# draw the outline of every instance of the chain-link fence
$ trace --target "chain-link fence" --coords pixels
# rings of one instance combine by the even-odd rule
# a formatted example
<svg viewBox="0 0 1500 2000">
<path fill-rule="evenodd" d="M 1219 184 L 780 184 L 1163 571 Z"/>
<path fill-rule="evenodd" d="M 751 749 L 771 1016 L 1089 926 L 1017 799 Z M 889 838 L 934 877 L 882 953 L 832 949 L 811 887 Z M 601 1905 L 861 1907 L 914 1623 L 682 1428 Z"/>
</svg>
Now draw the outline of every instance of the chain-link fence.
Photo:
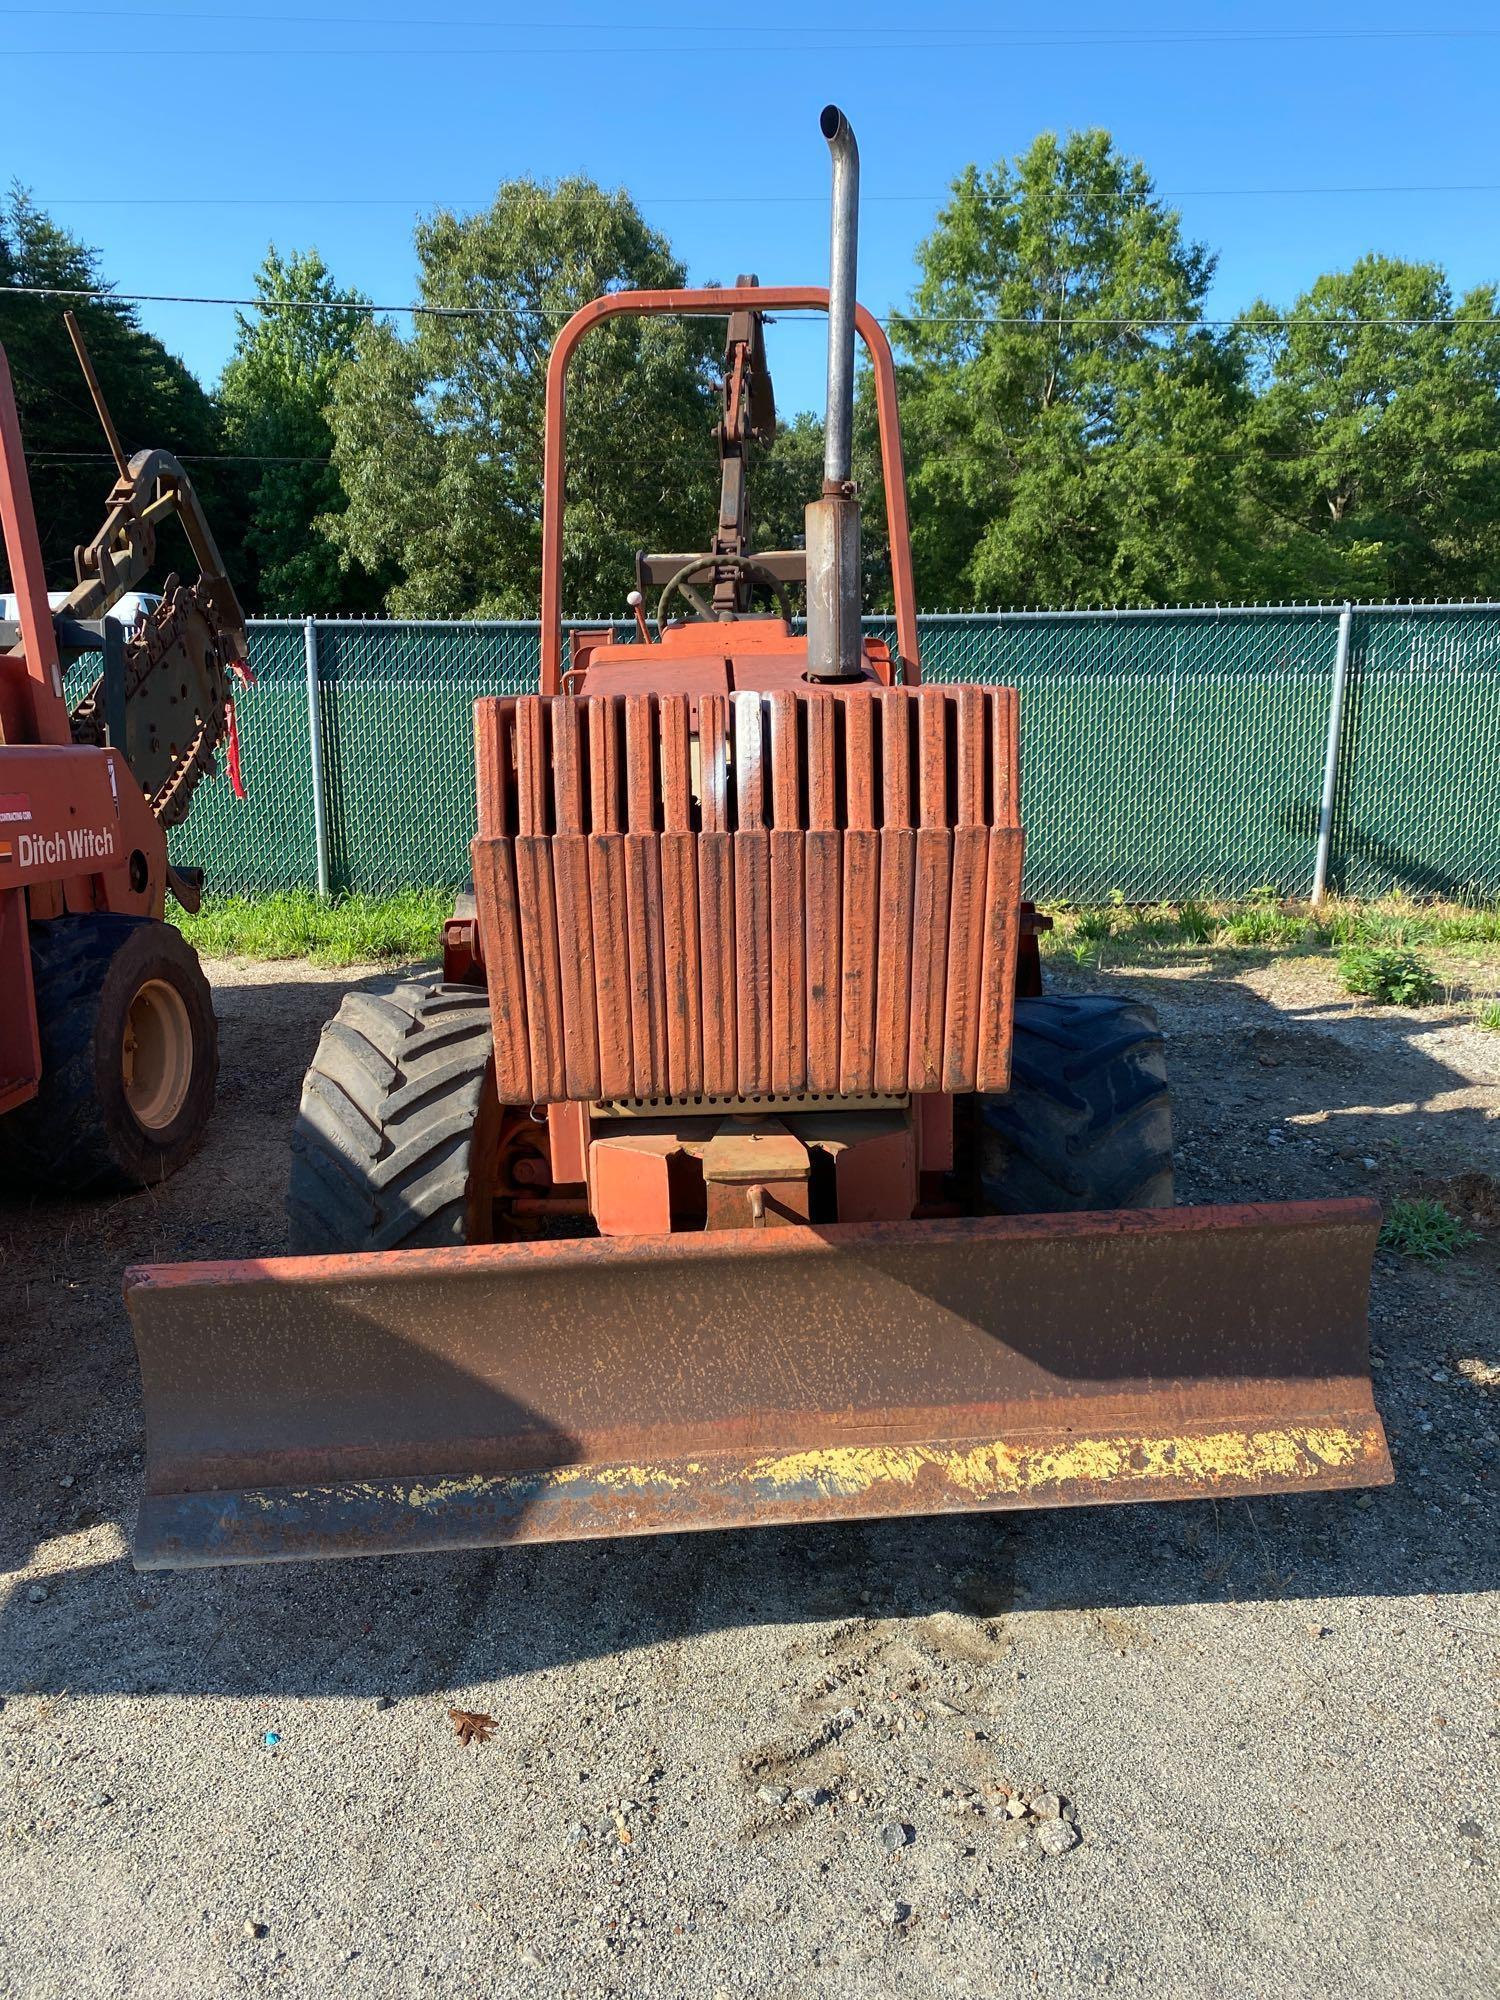
<svg viewBox="0 0 1500 2000">
<path fill-rule="evenodd" d="M 1399 890 L 1457 898 L 1500 894 L 1500 605 L 1230 608 L 1162 612 L 939 614 L 921 620 L 922 678 L 1015 684 L 1021 697 L 1028 892 L 1041 899 L 1173 900 L 1199 894 L 1241 895 L 1262 884 L 1305 896 L 1314 882 L 1332 708 L 1340 723 L 1325 834 L 1328 886 L 1364 896 Z M 319 825 L 311 745 L 320 742 L 323 879 L 334 892 L 463 883 L 474 819 L 470 708 L 477 695 L 535 687 L 539 643 L 536 623 L 415 623 L 321 620 L 251 625 L 255 688 L 239 703 L 249 802 L 236 803 L 223 776 L 199 788 L 189 821 L 171 836 L 174 859 L 201 864 L 214 891 L 253 892 L 319 883 Z M 1342 699 L 1335 700 L 1341 618 L 1347 633 Z M 872 619 L 868 629 L 893 639 L 889 620 Z"/>
</svg>

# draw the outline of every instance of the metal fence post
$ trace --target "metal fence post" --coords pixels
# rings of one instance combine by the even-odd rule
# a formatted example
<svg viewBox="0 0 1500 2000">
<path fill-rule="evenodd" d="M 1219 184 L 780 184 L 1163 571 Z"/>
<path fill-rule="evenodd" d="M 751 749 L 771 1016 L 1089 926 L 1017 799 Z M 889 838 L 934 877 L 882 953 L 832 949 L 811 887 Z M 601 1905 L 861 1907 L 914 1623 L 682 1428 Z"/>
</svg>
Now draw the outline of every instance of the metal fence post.
<svg viewBox="0 0 1500 2000">
<path fill-rule="evenodd" d="M 1335 659 L 1327 722 L 1324 775 L 1319 817 L 1311 902 L 1316 908 L 1325 900 L 1331 851 L 1340 744 L 1344 712 L 1354 606 L 1346 601 L 1339 614 Z"/>
<path fill-rule="evenodd" d="M 320 899 L 327 900 L 330 894 L 329 859 L 323 767 L 323 749 L 316 621 L 310 617 L 304 620 L 304 644 L 308 713 L 308 727 L 318 894 Z"/>
</svg>

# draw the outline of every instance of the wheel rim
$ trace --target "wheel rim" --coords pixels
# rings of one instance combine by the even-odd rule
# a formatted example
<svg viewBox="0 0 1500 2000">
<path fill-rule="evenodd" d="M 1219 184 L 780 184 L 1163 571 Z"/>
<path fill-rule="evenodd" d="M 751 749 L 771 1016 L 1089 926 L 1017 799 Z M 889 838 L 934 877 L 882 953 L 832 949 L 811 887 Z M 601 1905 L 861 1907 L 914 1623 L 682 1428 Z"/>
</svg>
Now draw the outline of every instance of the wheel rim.
<svg viewBox="0 0 1500 2000">
<path fill-rule="evenodd" d="M 187 1008 L 180 992 L 163 980 L 144 982 L 130 1003 L 122 1044 L 122 1070 L 126 1100 L 135 1119 L 149 1132 L 163 1132 L 179 1115 L 187 1098 L 193 1071 L 193 1033 Z"/>
</svg>

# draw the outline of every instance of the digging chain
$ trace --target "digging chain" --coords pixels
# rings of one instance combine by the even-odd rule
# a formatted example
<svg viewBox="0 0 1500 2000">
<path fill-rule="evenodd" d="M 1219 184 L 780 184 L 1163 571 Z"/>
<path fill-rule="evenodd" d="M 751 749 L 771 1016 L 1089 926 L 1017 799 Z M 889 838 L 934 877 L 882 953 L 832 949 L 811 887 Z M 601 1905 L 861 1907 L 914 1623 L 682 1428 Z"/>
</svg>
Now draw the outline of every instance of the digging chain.
<svg viewBox="0 0 1500 2000">
<path fill-rule="evenodd" d="M 205 578 L 188 588 L 174 575 L 167 579 L 161 601 L 125 643 L 125 703 L 145 702 L 149 708 L 143 751 L 132 759 L 157 819 L 168 829 L 184 820 L 196 785 L 217 770 L 214 753 L 226 730 L 230 664 L 238 657 L 236 634 L 217 615 L 213 589 Z M 104 689 L 102 678 L 71 712 L 74 741 L 95 745 L 104 743 Z M 169 733 L 180 718 L 189 725 L 180 736 Z"/>
</svg>

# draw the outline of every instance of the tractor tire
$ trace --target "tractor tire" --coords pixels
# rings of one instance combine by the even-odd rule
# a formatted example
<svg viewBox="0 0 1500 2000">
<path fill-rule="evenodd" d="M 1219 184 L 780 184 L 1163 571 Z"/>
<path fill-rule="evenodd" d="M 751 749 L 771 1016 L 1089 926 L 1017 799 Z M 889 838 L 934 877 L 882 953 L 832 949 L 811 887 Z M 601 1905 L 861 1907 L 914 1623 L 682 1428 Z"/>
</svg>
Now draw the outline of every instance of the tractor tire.
<svg viewBox="0 0 1500 2000">
<path fill-rule="evenodd" d="M 403 983 L 388 994 L 351 993 L 326 1025 L 304 1082 L 294 1131 L 287 1208 L 293 1254 L 321 1254 L 451 1245 L 490 1240 L 489 1185 L 494 1115 L 489 1004 L 485 989 L 430 980 Z"/>
<path fill-rule="evenodd" d="M 214 1104 L 218 1061 L 217 1029 L 211 994 L 196 954 L 175 928 L 161 921 L 99 912 L 38 922 L 30 926 L 31 957 L 42 1065 L 39 1095 L 7 1116 L 0 1130 L 0 1152 L 11 1184 L 71 1194 L 132 1191 L 168 1179 L 198 1147 Z"/>
<path fill-rule="evenodd" d="M 1016 1214 L 1163 1207 L 1173 1205 L 1172 1129 L 1163 1040 L 1152 1009 L 1126 998 L 1049 996 L 1016 1001 L 1011 1089 L 1007 1093 L 978 1099 L 976 1129 L 979 1178 L 985 1204 L 993 1211 Z"/>
</svg>

